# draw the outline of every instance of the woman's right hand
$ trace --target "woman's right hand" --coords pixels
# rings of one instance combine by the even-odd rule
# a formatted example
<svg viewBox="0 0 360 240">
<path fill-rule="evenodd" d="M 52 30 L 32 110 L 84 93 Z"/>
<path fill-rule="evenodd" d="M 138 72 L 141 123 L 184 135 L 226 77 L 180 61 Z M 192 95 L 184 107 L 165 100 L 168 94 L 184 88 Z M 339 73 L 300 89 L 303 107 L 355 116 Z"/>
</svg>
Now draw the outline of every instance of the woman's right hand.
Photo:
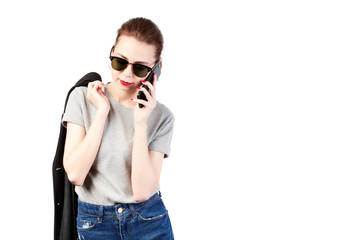
<svg viewBox="0 0 360 240">
<path fill-rule="evenodd" d="M 100 81 L 93 81 L 88 84 L 87 97 L 92 104 L 96 107 L 97 111 L 99 111 L 107 115 L 110 109 L 110 104 L 108 99 L 105 95 L 105 88 L 102 82 Z"/>
</svg>

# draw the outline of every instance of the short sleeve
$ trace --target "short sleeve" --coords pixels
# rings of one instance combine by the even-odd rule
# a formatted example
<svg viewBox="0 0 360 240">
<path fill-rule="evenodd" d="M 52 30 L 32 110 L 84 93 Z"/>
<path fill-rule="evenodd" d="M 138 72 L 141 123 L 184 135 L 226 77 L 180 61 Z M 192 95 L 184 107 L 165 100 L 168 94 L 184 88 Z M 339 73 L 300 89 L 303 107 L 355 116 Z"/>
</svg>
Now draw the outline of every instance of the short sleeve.
<svg viewBox="0 0 360 240">
<path fill-rule="evenodd" d="M 149 150 L 152 150 L 164 153 L 164 158 L 167 158 L 170 154 L 171 150 L 170 146 L 173 134 L 174 127 L 175 117 L 171 114 L 166 120 L 165 124 L 163 125 L 161 129 L 158 130 L 154 138 L 149 145 Z"/>
<path fill-rule="evenodd" d="M 84 102 L 84 98 L 83 93 L 80 88 L 75 88 L 71 93 L 70 95 L 67 103 L 65 112 L 62 118 L 62 123 L 64 127 L 66 127 L 66 123 L 69 122 L 75 123 L 81 125 L 81 126 L 85 126 L 83 115 L 82 104 Z"/>
</svg>

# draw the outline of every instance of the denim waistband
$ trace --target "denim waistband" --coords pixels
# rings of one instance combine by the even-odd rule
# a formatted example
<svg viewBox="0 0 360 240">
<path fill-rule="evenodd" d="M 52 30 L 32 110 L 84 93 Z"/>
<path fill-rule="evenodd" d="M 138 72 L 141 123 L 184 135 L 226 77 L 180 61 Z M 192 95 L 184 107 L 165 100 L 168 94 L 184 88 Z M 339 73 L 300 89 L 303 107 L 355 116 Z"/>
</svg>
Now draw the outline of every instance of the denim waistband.
<svg viewBox="0 0 360 240">
<path fill-rule="evenodd" d="M 161 199 L 161 194 L 162 193 L 158 192 L 151 197 L 147 200 L 143 202 L 137 203 L 130 203 L 126 204 L 122 203 L 114 205 L 108 206 L 98 205 L 84 202 L 79 199 L 78 202 L 78 211 L 82 213 L 84 213 L 88 215 L 101 216 L 118 216 L 119 214 L 119 209 L 122 209 L 121 213 L 125 214 L 131 212 L 135 215 L 135 214 L 137 210 L 142 208 L 158 199 Z"/>
</svg>

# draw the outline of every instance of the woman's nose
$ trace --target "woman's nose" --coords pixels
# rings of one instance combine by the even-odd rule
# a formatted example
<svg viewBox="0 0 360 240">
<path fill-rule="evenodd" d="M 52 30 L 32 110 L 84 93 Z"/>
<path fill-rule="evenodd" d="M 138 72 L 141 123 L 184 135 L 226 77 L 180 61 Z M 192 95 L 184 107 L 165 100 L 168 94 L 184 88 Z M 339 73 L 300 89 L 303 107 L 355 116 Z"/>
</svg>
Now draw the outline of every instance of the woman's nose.
<svg viewBox="0 0 360 240">
<path fill-rule="evenodd" d="M 127 77 L 132 77 L 133 73 L 132 70 L 132 66 L 133 65 L 129 64 L 127 66 L 123 71 L 124 75 Z"/>
</svg>

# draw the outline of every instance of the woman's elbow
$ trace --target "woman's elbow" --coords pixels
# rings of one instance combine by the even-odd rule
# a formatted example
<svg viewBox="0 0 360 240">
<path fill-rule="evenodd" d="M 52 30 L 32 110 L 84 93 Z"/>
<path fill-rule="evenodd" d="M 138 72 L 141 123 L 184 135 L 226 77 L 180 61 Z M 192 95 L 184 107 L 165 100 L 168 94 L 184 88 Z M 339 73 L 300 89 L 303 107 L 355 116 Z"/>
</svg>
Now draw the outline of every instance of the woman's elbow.
<svg viewBox="0 0 360 240">
<path fill-rule="evenodd" d="M 138 202 L 142 202 L 147 200 L 151 197 L 154 192 L 156 188 L 159 184 L 159 181 L 155 181 L 151 184 L 133 184 L 132 188 L 134 201 Z"/>
<path fill-rule="evenodd" d="M 75 185 L 76 186 L 82 186 L 84 182 L 84 179 L 80 176 L 74 172 L 73 171 L 69 171 L 66 167 L 65 165 L 64 167 L 67 177 L 71 184 Z"/>
<path fill-rule="evenodd" d="M 69 180 L 71 183 L 72 184 L 76 186 L 81 187 L 83 185 L 83 181 L 82 181 L 78 179 L 69 179 Z"/>
<path fill-rule="evenodd" d="M 84 181 L 84 180 L 79 177 L 75 176 L 73 175 L 75 174 L 67 174 L 68 179 L 71 183 L 72 184 L 76 186 L 80 186 L 79 187 L 83 185 Z"/>
<path fill-rule="evenodd" d="M 133 189 L 133 197 L 135 202 L 143 202 L 147 200 L 151 197 L 153 192 L 154 192 L 155 188 L 154 189 L 150 188 L 136 188 L 138 189 Z"/>
<path fill-rule="evenodd" d="M 151 197 L 150 194 L 146 194 L 142 193 L 143 194 L 134 194 L 134 201 L 137 202 L 143 202 L 147 200 Z"/>
</svg>

